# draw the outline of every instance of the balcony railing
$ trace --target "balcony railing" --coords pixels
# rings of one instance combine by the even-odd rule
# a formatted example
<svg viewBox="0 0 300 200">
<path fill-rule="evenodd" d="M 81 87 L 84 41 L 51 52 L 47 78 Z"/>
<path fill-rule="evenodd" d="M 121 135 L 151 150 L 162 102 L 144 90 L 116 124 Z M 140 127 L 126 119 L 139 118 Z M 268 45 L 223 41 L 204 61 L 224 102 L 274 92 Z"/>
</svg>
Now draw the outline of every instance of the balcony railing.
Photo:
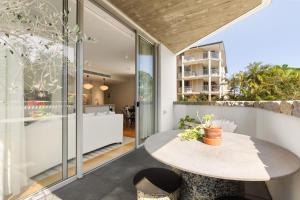
<svg viewBox="0 0 300 200">
<path fill-rule="evenodd" d="M 191 77 L 198 76 L 202 75 L 201 72 L 193 71 L 186 71 L 184 74 L 185 77 Z"/>
<path fill-rule="evenodd" d="M 195 88 L 194 88 L 191 86 L 187 86 L 184 88 L 184 92 L 185 94 L 194 93 L 208 92 L 209 90 L 209 89 L 208 85 L 200 85 L 199 87 Z M 219 92 L 220 88 L 220 85 L 211 85 L 211 92 Z M 181 87 L 177 89 L 178 93 L 182 93 L 182 89 Z"/>
<path fill-rule="evenodd" d="M 220 87 L 220 85 L 211 85 L 211 91 L 214 92 L 219 91 Z M 202 87 L 203 91 L 207 91 L 208 93 L 209 89 L 209 86 L 207 85 L 203 85 Z"/>
<path fill-rule="evenodd" d="M 191 77 L 206 76 L 209 74 L 208 71 L 208 69 L 204 69 L 200 71 L 185 71 L 184 73 L 184 77 L 189 77 L 187 78 Z M 211 70 L 211 74 L 214 75 L 219 75 L 219 70 L 217 69 L 212 68 Z M 177 76 L 178 79 L 184 78 L 182 76 L 182 73 L 178 73 Z"/>
<path fill-rule="evenodd" d="M 185 55 L 184 58 L 184 62 L 191 62 L 200 60 L 209 59 L 209 57 L 208 52 L 204 52 L 202 53 L 196 53 L 192 55 Z M 219 52 L 211 52 L 210 54 L 210 58 L 213 59 L 219 59 Z"/>
<path fill-rule="evenodd" d="M 212 68 L 211 70 L 211 74 L 216 75 L 218 75 L 219 74 L 219 70 L 215 68 Z"/>
<path fill-rule="evenodd" d="M 184 88 L 184 93 L 193 93 L 193 88 L 190 86 L 188 86 Z"/>
<path fill-rule="evenodd" d="M 211 58 L 214 59 L 219 59 L 219 53 L 217 52 L 211 52 Z"/>
</svg>

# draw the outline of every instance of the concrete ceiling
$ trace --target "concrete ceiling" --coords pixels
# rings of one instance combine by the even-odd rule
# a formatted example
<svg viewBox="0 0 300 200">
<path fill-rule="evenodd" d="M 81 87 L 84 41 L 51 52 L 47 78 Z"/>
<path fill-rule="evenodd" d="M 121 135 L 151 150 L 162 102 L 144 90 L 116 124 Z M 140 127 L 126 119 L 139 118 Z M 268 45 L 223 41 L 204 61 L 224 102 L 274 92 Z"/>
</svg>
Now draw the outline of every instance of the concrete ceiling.
<svg viewBox="0 0 300 200">
<path fill-rule="evenodd" d="M 261 5 L 264 0 L 107 0 L 119 9 L 145 30 L 163 43 L 172 51 L 176 53 L 186 48 L 201 39 L 231 22 L 241 16 Z M 99 2 L 102 0 L 95 0 Z"/>
</svg>

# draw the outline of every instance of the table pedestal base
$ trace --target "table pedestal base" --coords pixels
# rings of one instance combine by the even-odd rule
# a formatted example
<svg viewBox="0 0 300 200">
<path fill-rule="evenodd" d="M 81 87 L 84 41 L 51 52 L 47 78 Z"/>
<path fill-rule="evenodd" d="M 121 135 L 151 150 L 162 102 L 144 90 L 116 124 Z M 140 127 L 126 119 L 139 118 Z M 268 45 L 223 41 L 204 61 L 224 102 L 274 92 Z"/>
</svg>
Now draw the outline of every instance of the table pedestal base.
<svg viewBox="0 0 300 200">
<path fill-rule="evenodd" d="M 235 181 L 229 180 L 219 179 L 203 176 L 190 173 L 181 171 L 180 173 L 182 177 L 181 195 L 180 195 L 182 200 L 214 200 L 217 198 L 224 196 L 242 196 L 244 193 L 244 186 L 243 182 L 239 181 Z"/>
</svg>

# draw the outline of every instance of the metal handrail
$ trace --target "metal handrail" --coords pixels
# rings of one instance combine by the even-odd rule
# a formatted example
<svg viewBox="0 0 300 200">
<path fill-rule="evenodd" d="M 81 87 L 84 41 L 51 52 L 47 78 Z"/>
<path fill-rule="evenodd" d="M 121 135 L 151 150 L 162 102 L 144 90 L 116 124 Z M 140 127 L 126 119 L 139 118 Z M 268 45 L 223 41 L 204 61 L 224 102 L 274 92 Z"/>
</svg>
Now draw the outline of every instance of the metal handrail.
<svg viewBox="0 0 300 200">
<path fill-rule="evenodd" d="M 201 92 L 208 92 L 209 90 L 209 89 L 208 85 L 201 85 L 196 89 L 195 90 L 192 86 L 188 86 L 184 87 L 184 93 L 192 93 L 196 92 L 194 93 Z M 219 91 L 220 87 L 220 85 L 211 85 L 211 90 L 212 92 L 216 92 Z M 182 87 L 178 88 L 178 93 L 181 93 L 182 92 L 182 88 L 180 88 Z"/>
<path fill-rule="evenodd" d="M 184 61 L 187 62 L 195 61 L 205 59 L 209 59 L 209 58 L 213 59 L 217 59 L 221 58 L 219 56 L 219 52 L 210 52 L 210 58 L 208 52 L 201 52 L 203 53 L 199 53 L 195 55 L 188 55 L 184 56 Z"/>
</svg>

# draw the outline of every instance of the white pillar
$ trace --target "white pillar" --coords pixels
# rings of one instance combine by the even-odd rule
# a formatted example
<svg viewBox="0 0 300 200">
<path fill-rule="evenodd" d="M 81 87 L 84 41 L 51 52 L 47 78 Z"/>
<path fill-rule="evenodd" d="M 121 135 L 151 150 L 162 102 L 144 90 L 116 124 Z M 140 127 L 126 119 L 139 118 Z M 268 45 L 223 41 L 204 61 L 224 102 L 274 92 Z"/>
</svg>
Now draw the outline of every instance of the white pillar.
<svg viewBox="0 0 300 200">
<path fill-rule="evenodd" d="M 222 79 L 222 62 L 221 51 L 219 51 L 219 95 L 220 99 L 223 94 L 222 93 L 222 87 L 224 86 L 221 85 Z"/>
<path fill-rule="evenodd" d="M 208 100 L 211 101 L 211 53 L 212 52 L 208 51 L 208 94 L 209 92 L 208 96 Z"/>
<path fill-rule="evenodd" d="M 181 75 L 182 86 L 182 90 L 181 88 L 182 92 L 181 90 L 182 98 L 184 98 L 184 88 L 185 90 L 184 78 L 185 74 L 184 76 L 184 56 L 183 54 L 181 60 L 181 64 L 182 68 L 181 66 L 181 71 L 182 77 Z"/>
</svg>

